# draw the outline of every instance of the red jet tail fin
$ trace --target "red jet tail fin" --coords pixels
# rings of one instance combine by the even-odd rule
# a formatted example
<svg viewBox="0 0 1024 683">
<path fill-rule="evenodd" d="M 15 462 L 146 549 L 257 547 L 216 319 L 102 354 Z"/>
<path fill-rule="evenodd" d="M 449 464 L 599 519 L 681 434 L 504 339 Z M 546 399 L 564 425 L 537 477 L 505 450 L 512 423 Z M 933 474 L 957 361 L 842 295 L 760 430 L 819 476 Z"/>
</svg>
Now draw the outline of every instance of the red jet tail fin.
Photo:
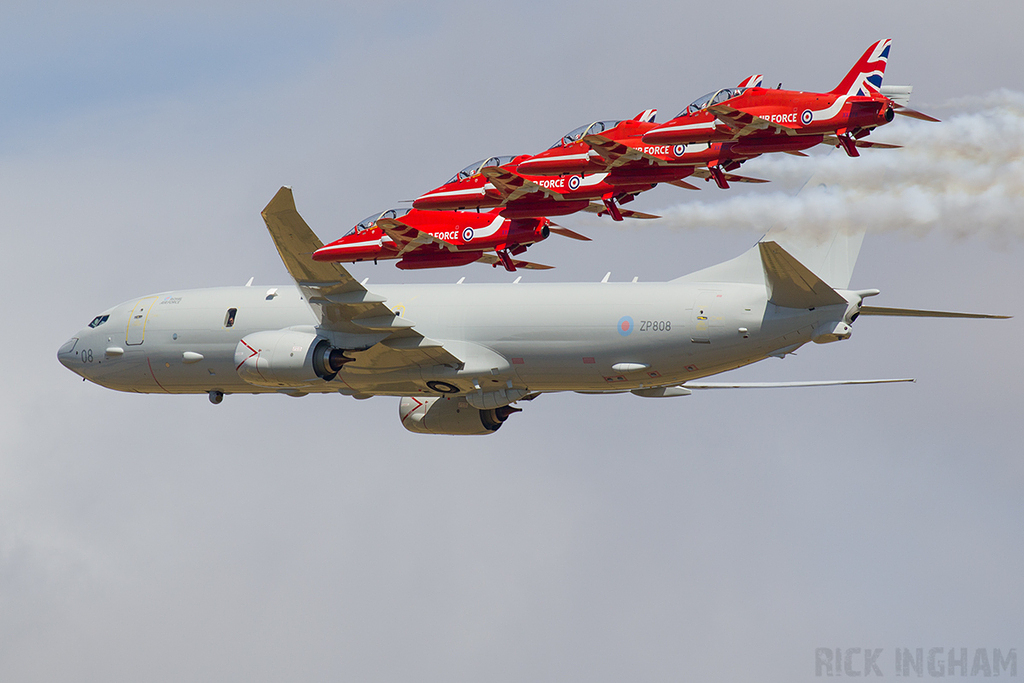
<svg viewBox="0 0 1024 683">
<path fill-rule="evenodd" d="M 640 113 L 633 118 L 632 121 L 642 122 L 646 123 L 649 122 L 653 122 L 657 113 L 657 109 L 649 109 Z"/>
<path fill-rule="evenodd" d="M 737 87 L 742 88 L 746 88 L 761 87 L 763 79 L 763 74 L 754 74 L 740 82 Z"/>
<path fill-rule="evenodd" d="M 845 95 L 864 96 L 879 92 L 883 79 L 891 44 L 891 39 L 883 39 L 870 46 L 847 75 L 831 93 L 835 95 Z"/>
</svg>

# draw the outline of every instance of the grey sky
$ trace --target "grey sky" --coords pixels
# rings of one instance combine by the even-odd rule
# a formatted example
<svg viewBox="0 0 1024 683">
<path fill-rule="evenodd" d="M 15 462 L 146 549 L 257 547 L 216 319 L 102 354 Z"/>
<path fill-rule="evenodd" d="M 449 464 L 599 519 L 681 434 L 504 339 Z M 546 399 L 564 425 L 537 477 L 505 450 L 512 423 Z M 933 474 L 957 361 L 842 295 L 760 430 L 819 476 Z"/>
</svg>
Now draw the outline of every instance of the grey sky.
<svg viewBox="0 0 1024 683">
<path fill-rule="evenodd" d="M 179 4 L 156 11 L 128 3 L 55 3 L 6 9 L 0 32 L 0 193 L 5 215 L 3 388 L 0 392 L 0 681 L 359 680 L 805 680 L 813 678 L 815 647 L 885 647 L 879 666 L 892 677 L 894 647 L 1024 648 L 1021 415 L 1021 230 L 981 199 L 965 207 L 959 232 L 945 214 L 931 224 L 871 229 L 851 285 L 882 289 L 877 304 L 1015 314 L 1011 322 L 861 319 L 849 340 L 743 370 L 749 381 L 915 376 L 917 385 L 721 392 L 661 401 L 619 396 L 544 395 L 488 438 L 423 437 L 402 430 L 394 399 L 231 397 L 215 408 L 204 397 L 127 396 L 82 382 L 55 361 L 57 347 L 99 311 L 137 295 L 174 288 L 288 281 L 258 213 L 280 185 L 293 185 L 299 209 L 323 240 L 336 238 L 363 216 L 434 188 L 469 162 L 490 155 L 541 151 L 569 129 L 591 120 L 627 117 L 654 105 L 664 121 L 699 95 L 756 73 L 792 89 L 830 90 L 873 40 L 894 38 L 886 82 L 915 85 L 913 106 L 947 119 L 987 109 L 977 100 L 1002 87 L 1022 98 L 1019 34 L 1024 8 L 1013 3 L 743 2 L 727 5 L 656 3 L 364 3 Z M 625 225 L 575 215 L 558 221 L 595 239 L 586 244 L 552 238 L 529 253 L 556 270 L 524 275 L 529 281 L 667 279 L 730 258 L 757 241 L 757 226 L 655 222 Z M 764 188 L 657 189 L 632 206 L 676 218 L 698 201 L 711 215 L 732 215 L 744 202 L 779 202 L 799 180 L 789 158 L 751 161 L 743 171 L 778 181 Z M 960 170 L 920 151 L 955 128 L 948 122 L 929 130 L 900 120 L 884 132 L 886 140 L 914 139 L 914 149 L 807 163 L 843 164 L 862 189 L 868 167 L 907 174 L 942 198 Z M 350 269 L 373 282 L 510 281 L 510 274 L 480 266 L 410 274 L 384 264 Z M 1020 201 L 1021 129 L 1010 126 L 998 184 L 1011 210 Z M 923 180 L 930 162 L 943 181 Z"/>
</svg>

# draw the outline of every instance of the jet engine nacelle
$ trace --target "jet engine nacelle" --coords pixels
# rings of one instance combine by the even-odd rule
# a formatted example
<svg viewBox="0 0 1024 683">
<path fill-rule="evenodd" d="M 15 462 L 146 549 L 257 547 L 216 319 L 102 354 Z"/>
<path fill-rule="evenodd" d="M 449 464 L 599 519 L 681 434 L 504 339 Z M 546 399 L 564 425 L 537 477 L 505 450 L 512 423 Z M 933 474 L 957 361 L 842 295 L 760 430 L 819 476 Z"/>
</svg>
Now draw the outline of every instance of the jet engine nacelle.
<svg viewBox="0 0 1024 683">
<path fill-rule="evenodd" d="M 505 406 L 483 410 L 472 407 L 464 397 L 435 396 L 433 397 L 402 397 L 399 406 L 399 413 L 403 426 L 410 431 L 420 433 L 458 435 L 486 435 L 497 431 L 510 414 L 521 410 L 510 406 Z"/>
<path fill-rule="evenodd" d="M 234 356 L 236 370 L 243 380 L 254 385 L 264 387 L 297 388 L 313 386 L 322 382 L 333 380 L 344 364 L 352 359 L 346 357 L 343 350 L 333 347 L 329 341 L 311 332 L 286 329 L 282 330 L 256 332 L 241 339 L 236 348 Z"/>
</svg>

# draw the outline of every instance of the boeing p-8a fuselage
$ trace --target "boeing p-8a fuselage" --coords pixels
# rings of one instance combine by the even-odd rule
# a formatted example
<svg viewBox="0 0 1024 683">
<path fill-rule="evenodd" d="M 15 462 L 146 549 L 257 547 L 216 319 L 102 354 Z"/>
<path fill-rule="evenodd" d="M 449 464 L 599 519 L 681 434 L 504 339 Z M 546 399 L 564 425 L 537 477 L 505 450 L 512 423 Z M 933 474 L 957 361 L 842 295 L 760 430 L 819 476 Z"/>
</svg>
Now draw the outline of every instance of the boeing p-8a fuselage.
<svg viewBox="0 0 1024 683">
<path fill-rule="evenodd" d="M 309 257 L 320 242 L 295 211 L 290 189 L 282 188 L 263 214 L 295 285 L 233 287 L 166 292 L 132 299 L 103 313 L 59 350 L 59 361 L 78 374 L 109 389 L 146 393 L 208 393 L 214 402 L 231 393 L 338 393 L 363 398 L 378 395 L 401 396 L 402 423 L 411 430 L 444 433 L 490 433 L 516 410 L 512 404 L 548 391 L 631 392 L 645 397 L 686 395 L 698 379 L 791 351 L 810 341 L 823 343 L 847 339 L 858 315 L 934 315 L 928 312 L 863 306 L 863 298 L 879 292 L 835 289 L 777 241 L 766 240 L 734 260 L 666 283 L 381 285 L 366 290 L 338 264 L 313 262 Z M 862 236 L 832 236 L 820 246 L 790 248 L 836 284 L 846 287 Z"/>
<path fill-rule="evenodd" d="M 626 390 L 675 385 L 743 365 L 810 341 L 818 325 L 846 317 L 847 305 L 810 311 L 779 308 L 768 302 L 764 285 L 669 283 L 394 285 L 372 288 L 419 331 L 465 361 L 462 367 L 399 368 L 360 373 L 341 370 L 334 381 L 326 382 L 312 374 L 308 382 L 279 387 L 254 385 L 237 373 L 236 351 L 251 334 L 280 329 L 316 338 L 318 320 L 295 285 L 232 287 L 166 292 L 125 302 L 103 313 L 106 322 L 79 332 L 73 349 L 64 349 L 60 359 L 85 377 L 108 388 L 147 393 L 256 393 L 286 391 L 405 395 L 430 391 L 426 382 L 445 382 L 465 393 L 494 386 L 527 389 L 532 392 Z"/>
</svg>

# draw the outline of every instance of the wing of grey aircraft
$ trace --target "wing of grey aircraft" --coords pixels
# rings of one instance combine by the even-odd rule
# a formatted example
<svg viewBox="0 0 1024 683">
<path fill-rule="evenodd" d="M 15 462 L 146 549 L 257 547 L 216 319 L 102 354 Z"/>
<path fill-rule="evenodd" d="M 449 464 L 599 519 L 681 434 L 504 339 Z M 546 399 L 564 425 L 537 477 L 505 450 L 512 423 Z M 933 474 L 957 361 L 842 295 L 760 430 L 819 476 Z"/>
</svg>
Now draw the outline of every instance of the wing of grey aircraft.
<svg viewBox="0 0 1024 683">
<path fill-rule="evenodd" d="M 398 396 L 401 423 L 413 432 L 449 434 L 492 434 L 526 401 L 546 392 L 627 393 L 643 397 L 685 396 L 698 389 L 783 387 L 911 381 L 906 379 L 765 383 L 708 383 L 701 379 L 768 358 L 785 356 L 808 342 L 828 343 L 849 339 L 857 317 L 870 315 L 989 318 L 1002 316 L 866 306 L 863 301 L 879 291 L 847 289 L 864 233 L 836 231 L 812 240 L 775 229 L 740 257 L 669 282 L 525 284 L 380 285 L 367 290 L 339 264 L 313 261 L 310 255 L 323 245 L 296 210 L 291 189 L 284 187 L 261 214 L 294 284 L 265 288 L 248 286 L 163 292 L 134 298 L 101 313 L 57 351 L 60 362 L 89 381 L 116 390 L 141 393 L 206 394 L 216 404 L 227 394 L 285 394 L 338 393 L 359 398 Z"/>
</svg>

